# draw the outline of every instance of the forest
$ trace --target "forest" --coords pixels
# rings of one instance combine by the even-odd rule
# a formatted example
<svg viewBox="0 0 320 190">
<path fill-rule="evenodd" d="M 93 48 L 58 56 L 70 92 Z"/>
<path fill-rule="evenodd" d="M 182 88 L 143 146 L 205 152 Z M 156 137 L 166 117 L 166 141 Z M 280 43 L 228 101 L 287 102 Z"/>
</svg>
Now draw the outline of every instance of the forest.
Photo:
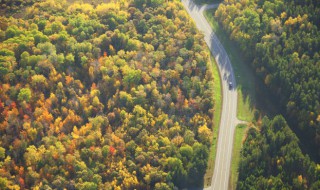
<svg viewBox="0 0 320 190">
<path fill-rule="evenodd" d="M 307 146 L 311 146 L 318 158 L 320 158 L 320 49 L 320 34 L 319 30 L 320 24 L 320 1 L 316 0 L 297 1 L 291 0 L 271 0 L 267 1 L 255 0 L 247 0 L 239 1 L 229 0 L 222 3 L 215 13 L 215 16 L 233 41 L 239 46 L 242 52 L 249 61 L 256 72 L 277 98 L 290 125 L 298 134 L 301 134 L 300 140 L 306 142 Z"/>
<path fill-rule="evenodd" d="M 62 0 L 28 1 L 16 1 L 1 1 L 0 34 L 0 189 L 163 189 L 167 189 L 202 186 L 211 140 L 214 103 L 212 99 L 214 83 L 210 67 L 209 54 L 201 35 L 179 1 L 151 0 L 123 0 L 92 4 Z"/>
<path fill-rule="evenodd" d="M 301 147 L 301 141 L 307 142 L 307 146 L 310 145 L 310 149 L 319 159 L 320 153 L 320 52 L 320 35 L 319 31 L 320 23 L 320 2 L 315 0 L 298 1 L 288 0 L 272 0 L 268 1 L 252 0 L 236 1 L 231 0 L 222 2 L 215 13 L 215 17 L 233 42 L 237 45 L 256 73 L 277 99 L 286 118 L 280 116 L 270 119 L 266 117 L 255 123 L 255 127 L 250 128 L 244 141 L 239 168 L 239 176 L 237 189 L 320 189 L 320 166 L 315 158 L 311 159 Z M 293 130 L 288 125 L 287 120 Z"/>
<path fill-rule="evenodd" d="M 320 189 L 320 165 L 312 162 L 308 156 L 303 155 L 299 147 L 299 140 L 288 126 L 285 120 L 282 116 L 277 116 L 272 120 L 268 119 L 267 117 L 263 118 L 261 126 L 258 129 L 250 127 L 241 153 L 242 155 L 239 168 L 239 176 L 237 188 L 242 190 L 255 189 L 294 189 L 299 190 L 308 189 L 315 190 Z"/>
</svg>

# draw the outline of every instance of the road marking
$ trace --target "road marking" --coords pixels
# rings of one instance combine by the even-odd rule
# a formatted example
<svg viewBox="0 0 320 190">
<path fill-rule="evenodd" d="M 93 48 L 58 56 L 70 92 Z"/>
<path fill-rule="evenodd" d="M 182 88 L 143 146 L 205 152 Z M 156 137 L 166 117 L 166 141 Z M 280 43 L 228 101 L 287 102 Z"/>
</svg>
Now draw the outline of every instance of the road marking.
<svg viewBox="0 0 320 190">
<path fill-rule="evenodd" d="M 228 185 L 230 171 L 233 141 L 233 138 L 236 120 L 237 95 L 236 88 L 236 83 L 231 64 L 230 60 L 224 48 L 217 37 L 213 31 L 211 27 L 204 17 L 203 11 L 217 5 L 202 6 L 200 7 L 194 4 L 192 0 L 181 0 L 190 16 L 192 17 L 198 29 L 203 32 L 205 41 L 209 48 L 211 53 L 215 59 L 218 65 L 220 76 L 228 75 L 228 78 L 226 80 L 222 80 L 222 91 L 223 95 L 222 97 L 223 101 L 222 112 L 219 131 L 217 150 L 213 177 L 211 187 L 205 189 L 211 189 L 224 190 L 228 189 Z M 228 81 L 232 81 L 234 87 L 229 90 Z"/>
</svg>

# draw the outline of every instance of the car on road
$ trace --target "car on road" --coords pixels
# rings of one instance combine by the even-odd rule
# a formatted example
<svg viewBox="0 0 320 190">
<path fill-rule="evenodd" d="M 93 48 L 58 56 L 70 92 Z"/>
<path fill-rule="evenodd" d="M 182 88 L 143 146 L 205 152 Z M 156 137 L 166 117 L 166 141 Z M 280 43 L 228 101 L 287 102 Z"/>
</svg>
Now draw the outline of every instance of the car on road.
<svg viewBox="0 0 320 190">
<path fill-rule="evenodd" d="M 229 83 L 229 89 L 231 90 L 233 86 L 231 80 Z"/>
</svg>

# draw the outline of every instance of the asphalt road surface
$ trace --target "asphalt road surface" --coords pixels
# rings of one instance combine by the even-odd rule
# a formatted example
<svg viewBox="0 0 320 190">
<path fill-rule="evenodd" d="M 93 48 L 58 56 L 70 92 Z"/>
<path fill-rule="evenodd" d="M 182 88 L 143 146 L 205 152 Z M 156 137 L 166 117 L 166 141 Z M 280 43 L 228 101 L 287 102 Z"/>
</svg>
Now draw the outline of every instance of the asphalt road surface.
<svg viewBox="0 0 320 190">
<path fill-rule="evenodd" d="M 236 117 L 237 103 L 237 98 L 236 83 L 232 67 L 228 56 L 224 48 L 208 23 L 203 14 L 203 11 L 207 9 L 217 7 L 219 4 L 205 5 L 198 5 L 194 4 L 192 0 L 181 0 L 185 8 L 194 21 L 198 29 L 203 32 L 205 41 L 208 46 L 218 65 L 222 83 L 223 102 L 222 109 L 221 119 L 219 131 L 217 148 L 215 164 L 214 173 L 210 187 L 204 189 L 227 190 L 229 185 L 229 180 L 231 160 L 232 156 L 233 140 L 235 127 L 238 122 Z M 231 88 L 229 85 L 230 81 L 232 84 Z"/>
</svg>

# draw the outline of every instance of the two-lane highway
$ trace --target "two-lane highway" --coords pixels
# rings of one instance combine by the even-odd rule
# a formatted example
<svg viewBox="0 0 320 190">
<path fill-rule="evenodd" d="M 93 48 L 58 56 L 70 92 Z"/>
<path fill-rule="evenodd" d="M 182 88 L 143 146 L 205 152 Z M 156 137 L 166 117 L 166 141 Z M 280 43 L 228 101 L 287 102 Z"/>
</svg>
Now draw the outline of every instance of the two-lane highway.
<svg viewBox="0 0 320 190">
<path fill-rule="evenodd" d="M 224 48 L 208 23 L 203 14 L 203 11 L 207 9 L 216 7 L 218 4 L 208 5 L 198 5 L 194 4 L 192 0 L 182 0 L 183 5 L 189 14 L 195 22 L 198 29 L 203 32 L 205 41 L 208 46 L 218 65 L 219 71 L 222 78 L 222 85 L 223 101 L 221 119 L 218 140 L 215 164 L 214 173 L 212 180 L 211 186 L 205 189 L 224 190 L 228 190 L 229 181 L 230 169 L 232 153 L 233 141 L 235 126 L 238 121 L 236 117 L 237 103 L 237 98 L 236 83 L 232 67 L 228 56 Z M 232 84 L 232 88 L 229 87 L 229 82 L 233 83 Z"/>
</svg>

